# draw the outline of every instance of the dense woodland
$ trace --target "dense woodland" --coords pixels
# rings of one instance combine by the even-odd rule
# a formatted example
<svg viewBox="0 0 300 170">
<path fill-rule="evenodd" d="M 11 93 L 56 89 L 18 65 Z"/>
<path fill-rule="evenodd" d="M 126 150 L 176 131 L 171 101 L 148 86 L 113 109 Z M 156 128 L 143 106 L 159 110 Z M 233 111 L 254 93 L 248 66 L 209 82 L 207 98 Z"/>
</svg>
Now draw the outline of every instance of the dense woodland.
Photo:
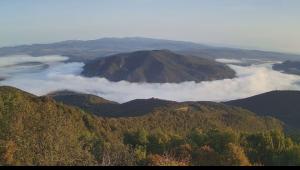
<svg viewBox="0 0 300 170">
<path fill-rule="evenodd" d="M 179 166 L 202 165 L 300 165 L 300 146 L 296 136 L 291 136 L 284 132 L 283 124 L 277 119 L 270 117 L 257 116 L 252 112 L 239 108 L 211 102 L 180 103 L 156 108 L 147 114 L 134 117 L 106 117 L 96 116 L 79 108 L 60 103 L 49 97 L 38 97 L 11 87 L 0 87 L 0 165 L 7 165 L 137 165 L 174 165 Z"/>
</svg>

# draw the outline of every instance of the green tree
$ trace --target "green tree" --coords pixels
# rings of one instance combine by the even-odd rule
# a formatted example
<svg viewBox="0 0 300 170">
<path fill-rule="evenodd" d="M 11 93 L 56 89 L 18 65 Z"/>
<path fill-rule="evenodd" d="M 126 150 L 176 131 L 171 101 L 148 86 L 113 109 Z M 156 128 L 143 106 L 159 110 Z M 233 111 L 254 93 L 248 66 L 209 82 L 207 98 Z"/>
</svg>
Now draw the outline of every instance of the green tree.
<svg viewBox="0 0 300 170">
<path fill-rule="evenodd" d="M 148 141 L 149 143 L 148 138 L 149 134 L 148 133 L 145 129 L 139 129 L 141 130 L 131 132 L 127 132 L 124 134 L 124 138 L 123 140 L 125 144 L 127 144 L 131 145 L 135 147 L 139 145 L 143 146 L 147 145 Z"/>
<path fill-rule="evenodd" d="M 157 154 L 161 154 L 165 153 L 168 149 L 168 147 L 170 139 L 169 135 L 160 130 L 159 130 L 154 133 L 152 133 L 149 137 L 149 142 L 147 146 L 147 148 L 150 153 Z"/>
<path fill-rule="evenodd" d="M 199 147 L 207 145 L 214 149 L 216 151 L 222 153 L 220 152 L 225 152 L 228 144 L 231 143 L 237 143 L 238 139 L 238 135 L 232 132 L 221 131 L 219 130 L 214 129 L 204 132 L 200 129 L 196 129 L 191 132 L 190 137 L 192 144 Z"/>
<path fill-rule="evenodd" d="M 252 134 L 244 136 L 245 140 L 243 140 L 242 144 L 246 149 L 246 153 L 248 156 L 251 162 L 255 164 L 270 165 L 279 165 L 284 164 L 286 163 L 282 162 L 285 153 L 290 150 L 293 146 L 294 145 L 290 138 L 286 137 L 285 136 L 283 132 L 277 131 L 271 131 L 273 132 L 268 132 L 262 133 Z"/>
</svg>

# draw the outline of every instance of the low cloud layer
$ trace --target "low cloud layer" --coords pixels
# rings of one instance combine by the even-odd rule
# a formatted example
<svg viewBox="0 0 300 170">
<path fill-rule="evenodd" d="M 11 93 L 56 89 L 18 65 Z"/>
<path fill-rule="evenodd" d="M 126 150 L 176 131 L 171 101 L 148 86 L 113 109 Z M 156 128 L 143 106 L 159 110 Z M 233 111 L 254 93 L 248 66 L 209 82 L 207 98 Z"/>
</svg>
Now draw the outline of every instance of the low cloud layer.
<svg viewBox="0 0 300 170">
<path fill-rule="evenodd" d="M 238 77 L 233 79 L 228 79 L 208 82 L 194 83 L 196 82 L 170 83 L 130 83 L 125 81 L 117 82 L 111 82 L 103 78 L 88 78 L 80 76 L 84 63 L 62 63 L 66 58 L 58 58 L 51 60 L 48 58 L 40 58 L 38 62 L 47 63 L 49 67 L 43 70 L 34 72 L 28 72 L 15 74 L 9 77 L 5 81 L 0 81 L 0 85 L 8 85 L 13 86 L 37 95 L 44 95 L 50 92 L 54 91 L 67 89 L 81 92 L 94 94 L 110 100 L 116 101 L 121 103 L 135 99 L 149 98 L 153 97 L 163 99 L 178 101 L 224 101 L 246 97 L 273 90 L 300 90 L 300 77 L 298 76 L 285 74 L 272 70 L 271 64 L 266 64 L 254 65 L 245 67 L 241 66 L 230 65 L 237 73 Z M 14 71 L 15 67 L 6 68 L 6 72 Z M 25 62 L 30 62 L 33 60 L 28 60 Z M 4 68 L 0 65 L 0 70 Z"/>
<path fill-rule="evenodd" d="M 242 61 L 235 59 L 227 59 L 223 58 L 225 59 L 221 58 L 220 59 L 216 59 L 217 62 L 228 63 L 242 63 Z"/>
<path fill-rule="evenodd" d="M 6 78 L 17 75 L 27 73 L 33 73 L 38 72 L 46 68 L 50 65 L 56 64 L 65 61 L 69 58 L 56 55 L 38 57 L 34 57 L 26 55 L 16 55 L 14 56 L 0 57 L 0 79 Z"/>
<path fill-rule="evenodd" d="M 48 63 L 59 62 L 68 60 L 68 57 L 65 57 L 57 55 L 53 55 L 38 57 L 34 57 L 26 55 L 14 55 L 16 56 L 12 56 L 0 57 L 0 67 L 10 66 L 13 65 L 29 62 L 37 62 Z"/>
</svg>

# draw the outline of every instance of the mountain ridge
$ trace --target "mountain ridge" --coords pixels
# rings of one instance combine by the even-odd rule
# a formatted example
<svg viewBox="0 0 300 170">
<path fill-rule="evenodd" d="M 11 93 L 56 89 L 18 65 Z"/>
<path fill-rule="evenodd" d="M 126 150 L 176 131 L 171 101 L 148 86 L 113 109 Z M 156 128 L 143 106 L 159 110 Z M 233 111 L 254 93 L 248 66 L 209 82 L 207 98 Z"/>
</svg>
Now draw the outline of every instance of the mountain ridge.
<svg viewBox="0 0 300 170">
<path fill-rule="evenodd" d="M 300 91 L 291 91 L 293 90 L 287 91 L 289 90 L 282 91 L 276 90 L 278 91 L 273 91 L 261 94 L 246 98 L 225 102 L 224 101 L 225 104 L 244 108 L 245 109 L 249 110 L 259 115 L 267 116 L 271 116 L 276 118 L 282 121 L 289 127 L 293 128 L 300 129 L 299 123 L 300 119 L 300 114 L 299 112 L 300 108 L 299 104 L 300 98 Z"/>
<path fill-rule="evenodd" d="M 185 41 L 168 40 L 160 39 L 137 37 L 129 37 L 125 38 L 103 38 L 92 40 L 69 40 L 51 43 L 36 44 L 7 47 L 0 47 L 0 56 L 24 54 L 35 56 L 52 55 L 61 55 L 69 57 L 71 61 L 76 61 L 85 62 L 100 57 L 104 57 L 118 53 L 131 52 L 141 50 L 147 50 L 168 49 L 184 55 L 188 55 L 191 54 L 200 57 L 213 59 L 220 58 L 234 58 L 239 59 L 243 58 L 264 59 L 286 60 L 288 58 L 292 60 L 299 60 L 300 55 L 294 54 L 289 54 L 280 52 L 276 52 L 257 50 L 240 49 L 236 48 L 222 47 L 211 46 L 202 44 Z"/>
<path fill-rule="evenodd" d="M 59 102 L 69 105 L 81 108 L 85 111 L 101 117 L 132 117 L 141 116 L 151 112 L 155 110 L 155 108 L 162 107 L 177 103 L 172 101 L 158 99 L 154 98 L 144 99 L 137 99 L 133 100 L 120 104 L 116 102 L 109 101 L 101 97 L 88 94 L 80 93 L 69 91 L 67 93 L 64 91 L 56 91 L 45 96 L 50 97 Z M 100 102 L 93 102 L 98 101 Z"/>
</svg>

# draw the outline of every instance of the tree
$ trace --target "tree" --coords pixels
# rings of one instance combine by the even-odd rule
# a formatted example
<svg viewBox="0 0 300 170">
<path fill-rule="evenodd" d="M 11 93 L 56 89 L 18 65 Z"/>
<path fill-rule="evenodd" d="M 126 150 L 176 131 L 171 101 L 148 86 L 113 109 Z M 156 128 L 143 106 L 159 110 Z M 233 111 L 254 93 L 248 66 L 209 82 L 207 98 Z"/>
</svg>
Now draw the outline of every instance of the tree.
<svg viewBox="0 0 300 170">
<path fill-rule="evenodd" d="M 291 148 L 285 152 L 281 158 L 280 159 L 281 165 L 294 166 L 300 166 L 300 146 L 296 146 L 292 148 Z"/>
<path fill-rule="evenodd" d="M 231 143 L 237 143 L 238 139 L 238 135 L 232 132 L 225 131 L 221 131 L 216 129 L 212 129 L 205 132 L 204 132 L 200 129 L 196 129 L 191 132 L 190 137 L 191 141 L 194 145 L 199 147 L 207 145 L 208 146 L 209 146 L 217 152 L 222 153 L 220 152 L 225 152 L 228 144 Z"/>
<path fill-rule="evenodd" d="M 12 165 L 14 162 L 14 154 L 17 148 L 16 144 L 14 144 L 16 143 L 12 141 L 8 141 L 6 144 L 3 155 L 2 154 L 1 162 L 3 162 L 5 164 Z"/>
<path fill-rule="evenodd" d="M 147 146 L 147 148 L 150 153 L 157 154 L 162 154 L 166 152 L 168 148 L 168 146 L 170 139 L 169 135 L 160 130 L 157 131 L 153 133 L 149 136 L 149 142 Z"/>
<path fill-rule="evenodd" d="M 232 143 L 229 143 L 228 148 L 227 158 L 225 161 L 226 161 L 230 164 L 228 165 L 241 166 L 249 166 L 251 165 L 242 147 L 239 146 Z"/>
<path fill-rule="evenodd" d="M 138 146 L 139 145 L 144 146 L 149 142 L 148 140 L 148 136 L 149 136 L 147 131 L 144 129 L 140 129 L 140 130 L 132 132 L 128 132 L 124 134 L 124 138 L 123 140 L 125 144 L 128 144 L 133 146 L 134 147 Z"/>
<path fill-rule="evenodd" d="M 138 146 L 134 148 L 134 154 L 136 161 L 137 159 L 138 164 L 142 165 L 146 164 L 143 162 L 145 162 L 147 154 L 147 150 L 145 146 Z"/>
<path fill-rule="evenodd" d="M 186 160 L 178 160 L 172 156 L 168 154 L 165 154 L 161 156 L 162 155 L 155 154 L 153 155 L 149 155 L 147 159 L 147 165 L 152 166 L 188 166 L 189 164 L 190 163 Z"/>
<path fill-rule="evenodd" d="M 243 137 L 244 138 L 242 144 L 245 149 L 246 153 L 246 154 L 252 163 L 266 165 L 281 165 L 285 164 L 283 160 L 284 160 L 285 154 L 286 153 L 293 148 L 293 144 L 292 140 L 284 135 L 283 132 L 277 131 L 274 131 L 270 132 L 260 133 L 254 134 L 250 134 Z"/>
<path fill-rule="evenodd" d="M 222 160 L 221 155 L 214 150 L 214 149 L 207 145 L 205 145 L 201 147 L 196 149 L 196 150 L 192 152 L 192 164 L 198 166 L 214 166 L 221 165 Z"/>
</svg>

